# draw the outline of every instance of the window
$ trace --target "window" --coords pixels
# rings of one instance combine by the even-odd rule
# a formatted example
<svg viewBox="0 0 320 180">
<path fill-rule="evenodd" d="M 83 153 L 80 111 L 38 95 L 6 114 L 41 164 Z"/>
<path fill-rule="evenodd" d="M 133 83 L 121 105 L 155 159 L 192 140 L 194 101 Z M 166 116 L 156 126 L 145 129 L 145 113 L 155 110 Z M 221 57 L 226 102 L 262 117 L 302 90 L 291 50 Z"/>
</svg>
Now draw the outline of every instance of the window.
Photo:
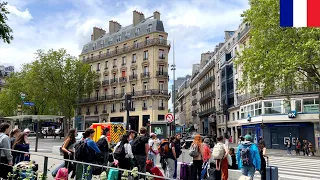
<svg viewBox="0 0 320 180">
<path fill-rule="evenodd" d="M 115 104 L 112 104 L 112 108 L 113 112 L 115 112 L 116 106 Z"/>
<path fill-rule="evenodd" d="M 303 99 L 303 109 L 305 113 L 312 113 L 319 112 L 318 107 L 319 102 L 318 99 L 313 99 L 314 98 L 310 99 Z"/>
<path fill-rule="evenodd" d="M 159 57 L 160 59 L 164 59 L 164 50 L 163 49 L 159 49 Z"/>
<path fill-rule="evenodd" d="M 133 99 L 131 102 L 131 109 L 134 110 L 135 108 L 135 103 Z"/>
<path fill-rule="evenodd" d="M 125 38 L 128 39 L 130 36 L 130 31 L 126 32 Z"/>
<path fill-rule="evenodd" d="M 132 69 L 132 75 L 135 75 L 136 74 L 136 70 L 134 69 Z"/>
<path fill-rule="evenodd" d="M 290 102 L 285 102 L 285 100 L 283 104 L 284 106 L 285 114 L 288 114 L 291 110 L 291 102 L 289 101 Z"/>
<path fill-rule="evenodd" d="M 232 114 L 233 119 L 231 120 L 235 121 L 236 119 L 234 111 Z"/>
<path fill-rule="evenodd" d="M 83 61 L 85 61 L 85 56 L 83 56 Z"/>
<path fill-rule="evenodd" d="M 93 54 L 91 54 L 91 59 L 93 59 Z"/>
<path fill-rule="evenodd" d="M 262 114 L 262 102 L 258 102 L 260 103 L 256 103 L 255 106 L 255 115 L 253 116 L 257 116 Z"/>
<path fill-rule="evenodd" d="M 241 119 L 240 118 L 240 113 L 241 112 L 237 111 L 237 120 Z"/>
<path fill-rule="evenodd" d="M 144 74 L 148 73 L 149 71 L 148 70 L 148 66 L 144 66 L 143 70 Z"/>
<path fill-rule="evenodd" d="M 164 107 L 164 101 L 165 100 L 161 99 L 159 101 L 159 107 Z"/>
<path fill-rule="evenodd" d="M 147 44 L 149 41 L 149 36 L 145 37 L 145 43 Z"/>
<path fill-rule="evenodd" d="M 99 90 L 97 90 L 96 93 L 96 98 L 98 101 L 99 97 Z"/>
<path fill-rule="evenodd" d="M 117 36 L 117 42 L 121 41 L 121 34 Z"/>
<path fill-rule="evenodd" d="M 164 70 L 164 66 L 163 65 L 159 65 L 159 72 L 163 74 Z"/>
<path fill-rule="evenodd" d="M 127 47 L 127 43 L 126 42 L 123 46 L 123 47 L 126 51 Z"/>
<path fill-rule="evenodd" d="M 138 48 L 138 41 L 136 39 L 134 42 L 134 48 Z"/>
<path fill-rule="evenodd" d="M 95 105 L 95 112 L 98 112 L 98 107 L 99 106 Z"/>
<path fill-rule="evenodd" d="M 90 110 L 89 105 L 87 108 L 87 111 L 89 114 Z"/>
<path fill-rule="evenodd" d="M 100 71 L 100 63 L 98 63 L 97 66 L 97 71 Z"/>
<path fill-rule="evenodd" d="M 137 28 L 135 34 L 135 35 L 139 35 L 140 33 L 140 28 Z"/>
<path fill-rule="evenodd" d="M 107 94 L 107 89 L 105 89 L 104 91 L 104 95 L 106 98 Z"/>
<path fill-rule="evenodd" d="M 118 50 L 118 46 L 116 46 L 115 49 L 115 53 L 119 52 L 116 50 Z"/>
<path fill-rule="evenodd" d="M 104 47 L 104 45 L 105 41 L 103 40 L 101 40 L 101 46 Z"/>
<path fill-rule="evenodd" d="M 148 83 L 146 82 L 144 82 L 143 85 L 144 90 L 148 90 Z"/>
<path fill-rule="evenodd" d="M 113 95 L 116 95 L 116 87 L 113 87 Z"/>
<path fill-rule="evenodd" d="M 114 82 L 116 78 L 116 74 L 114 72 L 113 77 Z"/>
<path fill-rule="evenodd" d="M 107 106 L 108 105 L 104 104 L 103 109 L 104 112 L 106 112 L 107 108 Z"/>
<path fill-rule="evenodd" d="M 126 77 L 126 73 L 127 72 L 123 71 L 122 70 L 121 77 Z"/>
<path fill-rule="evenodd" d="M 93 50 L 97 49 L 96 48 L 96 43 L 93 43 Z"/>
<path fill-rule="evenodd" d="M 109 40 L 108 44 L 111 45 L 113 41 L 113 37 L 112 36 Z"/>
<path fill-rule="evenodd" d="M 144 51 L 143 56 L 144 60 L 147 60 L 148 58 L 148 51 Z"/>
<path fill-rule="evenodd" d="M 118 66 L 117 65 L 117 59 L 114 59 L 113 66 L 114 67 Z"/>
<path fill-rule="evenodd" d="M 159 89 L 160 91 L 164 90 L 164 82 L 163 81 L 159 81 Z"/>
<path fill-rule="evenodd" d="M 99 51 L 99 58 L 101 58 L 102 53 L 103 52 Z"/>
<path fill-rule="evenodd" d="M 105 69 L 108 69 L 108 61 L 105 61 Z"/>
<path fill-rule="evenodd" d="M 132 57 L 132 63 L 135 63 L 136 61 L 136 54 L 133 54 Z"/>
<path fill-rule="evenodd" d="M 295 108 L 296 112 L 302 112 L 302 100 L 295 100 Z"/>
<path fill-rule="evenodd" d="M 135 84 L 132 84 L 132 94 L 134 94 L 135 90 Z"/>
<path fill-rule="evenodd" d="M 123 57 L 122 58 L 122 65 L 126 65 L 126 56 L 125 56 Z"/>
<path fill-rule="evenodd" d="M 124 94 L 125 92 L 125 86 L 122 86 L 121 89 L 121 93 Z"/>
<path fill-rule="evenodd" d="M 164 36 L 160 35 L 159 36 L 160 43 L 162 43 L 164 40 Z"/>
<path fill-rule="evenodd" d="M 152 24 L 149 24 L 147 30 L 148 33 L 150 33 L 152 28 Z"/>
<path fill-rule="evenodd" d="M 275 101 L 266 101 L 264 102 L 264 106 L 265 114 L 277 114 L 281 113 L 281 101 L 279 100 Z"/>
<path fill-rule="evenodd" d="M 108 48 L 107 50 L 107 54 L 108 56 L 110 52 Z"/>
<path fill-rule="evenodd" d="M 145 100 L 143 100 L 143 107 L 146 108 L 147 106 L 147 101 Z"/>
<path fill-rule="evenodd" d="M 249 114 L 251 116 L 249 117 L 258 116 L 262 114 L 262 102 L 258 102 L 256 103 L 247 105 L 240 108 L 240 113 L 238 112 L 237 111 L 237 116 L 238 116 L 237 119 L 243 119 L 248 117 Z M 241 113 L 241 118 L 239 115 Z"/>
</svg>

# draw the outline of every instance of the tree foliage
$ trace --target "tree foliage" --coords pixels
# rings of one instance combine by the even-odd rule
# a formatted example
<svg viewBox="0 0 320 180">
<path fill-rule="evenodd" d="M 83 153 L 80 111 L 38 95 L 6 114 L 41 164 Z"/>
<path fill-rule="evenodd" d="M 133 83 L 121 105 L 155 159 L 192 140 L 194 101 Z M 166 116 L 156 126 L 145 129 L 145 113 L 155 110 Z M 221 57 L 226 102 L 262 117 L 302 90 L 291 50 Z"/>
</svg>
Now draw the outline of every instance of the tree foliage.
<svg viewBox="0 0 320 180">
<path fill-rule="evenodd" d="M 6 21 L 8 20 L 7 15 L 11 13 L 6 9 L 7 2 L 0 2 L 0 39 L 3 39 L 4 43 L 6 43 L 10 44 L 11 40 L 13 40 L 12 31 L 12 29 L 8 26 Z"/>
<path fill-rule="evenodd" d="M 242 14 L 245 23 L 250 23 L 249 41 L 249 45 L 242 53 L 235 63 L 243 67 L 243 79 L 239 86 L 240 89 L 244 90 L 248 87 L 255 93 L 259 92 L 265 95 L 271 94 L 280 89 L 288 91 L 293 91 L 305 87 L 320 86 L 320 29 L 314 28 L 283 28 L 279 26 L 280 19 L 279 8 L 279 0 L 249 0 L 251 7 Z"/>
<path fill-rule="evenodd" d="M 7 115 L 14 115 L 17 109 L 17 105 L 21 103 L 20 94 L 22 92 L 26 94 L 26 101 L 31 101 L 35 103 L 35 107 L 24 107 L 24 113 L 31 114 L 37 113 L 38 114 L 49 114 L 64 115 L 66 120 L 64 125 L 66 131 L 68 128 L 68 123 L 74 115 L 75 106 L 78 100 L 82 98 L 85 94 L 92 92 L 93 86 L 93 79 L 95 78 L 95 74 L 90 70 L 90 66 L 71 56 L 67 53 L 65 49 L 61 49 L 57 51 L 53 50 L 46 51 L 40 50 L 36 51 L 36 59 L 31 63 L 24 65 L 21 71 L 13 74 L 6 80 L 7 86 L 4 90 L 0 92 L 0 114 Z"/>
</svg>

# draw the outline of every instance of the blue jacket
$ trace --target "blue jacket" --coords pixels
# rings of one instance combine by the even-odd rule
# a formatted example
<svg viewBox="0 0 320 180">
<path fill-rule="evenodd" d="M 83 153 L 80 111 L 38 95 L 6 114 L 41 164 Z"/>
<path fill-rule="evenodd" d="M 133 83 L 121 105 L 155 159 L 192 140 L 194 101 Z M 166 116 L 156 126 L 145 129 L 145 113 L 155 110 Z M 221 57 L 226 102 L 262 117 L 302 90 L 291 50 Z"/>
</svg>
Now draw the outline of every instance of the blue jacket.
<svg viewBox="0 0 320 180">
<path fill-rule="evenodd" d="M 22 153 L 16 152 L 15 155 L 15 161 L 14 163 L 16 164 L 22 161 L 28 161 L 30 160 L 30 156 L 24 156 L 24 153 Z M 29 144 L 16 144 L 14 148 L 14 150 L 22 151 L 27 153 L 28 151 L 29 153 Z"/>
<path fill-rule="evenodd" d="M 241 169 L 242 167 L 242 161 L 240 156 L 241 150 L 243 147 L 245 148 L 249 146 L 250 144 L 250 152 L 252 163 L 257 170 L 260 170 L 261 168 L 261 161 L 258 148 L 257 145 L 252 143 L 248 141 L 243 141 L 238 147 L 236 156 L 238 164 L 238 168 Z"/>
<path fill-rule="evenodd" d="M 89 147 L 93 149 L 96 153 L 100 153 L 101 151 L 100 150 L 94 141 L 88 138 L 87 137 L 86 142 L 88 146 Z"/>
</svg>

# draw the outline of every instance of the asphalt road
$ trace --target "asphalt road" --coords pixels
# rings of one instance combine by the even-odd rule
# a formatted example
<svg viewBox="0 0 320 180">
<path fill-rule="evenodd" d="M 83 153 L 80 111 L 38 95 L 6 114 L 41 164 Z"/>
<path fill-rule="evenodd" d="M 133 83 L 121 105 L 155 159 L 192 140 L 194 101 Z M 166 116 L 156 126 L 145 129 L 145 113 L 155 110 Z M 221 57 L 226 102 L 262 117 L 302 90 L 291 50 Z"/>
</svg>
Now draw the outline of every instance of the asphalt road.
<svg viewBox="0 0 320 180">
<path fill-rule="evenodd" d="M 38 152 L 40 152 L 51 153 L 52 151 L 53 146 L 61 146 L 63 142 L 63 137 L 60 141 L 60 139 L 58 136 L 55 140 L 53 137 L 49 136 L 48 137 L 43 139 L 39 138 L 38 145 Z M 29 137 L 30 145 L 30 151 L 33 152 L 35 151 L 36 138 L 34 137 Z"/>
</svg>

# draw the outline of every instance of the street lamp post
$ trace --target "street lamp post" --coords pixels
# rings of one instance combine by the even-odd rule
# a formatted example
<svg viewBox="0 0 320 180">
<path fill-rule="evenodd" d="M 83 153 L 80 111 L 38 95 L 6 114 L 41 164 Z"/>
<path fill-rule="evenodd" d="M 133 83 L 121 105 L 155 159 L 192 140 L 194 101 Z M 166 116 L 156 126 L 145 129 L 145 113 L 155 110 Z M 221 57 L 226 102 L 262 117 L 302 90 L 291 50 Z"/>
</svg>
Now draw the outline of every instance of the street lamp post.
<svg viewBox="0 0 320 180">
<path fill-rule="evenodd" d="M 176 123 L 175 120 L 176 116 L 175 115 L 175 92 L 176 94 L 175 85 L 175 72 L 176 68 L 175 61 L 174 46 L 174 39 L 173 42 L 173 64 L 171 65 L 171 69 L 173 72 L 173 88 L 172 92 L 173 104 L 173 122 L 174 128 L 175 128 Z M 174 129 L 173 134 L 175 134 L 175 130 L 176 129 Z M 171 136 L 171 133 L 170 134 Z"/>
</svg>

